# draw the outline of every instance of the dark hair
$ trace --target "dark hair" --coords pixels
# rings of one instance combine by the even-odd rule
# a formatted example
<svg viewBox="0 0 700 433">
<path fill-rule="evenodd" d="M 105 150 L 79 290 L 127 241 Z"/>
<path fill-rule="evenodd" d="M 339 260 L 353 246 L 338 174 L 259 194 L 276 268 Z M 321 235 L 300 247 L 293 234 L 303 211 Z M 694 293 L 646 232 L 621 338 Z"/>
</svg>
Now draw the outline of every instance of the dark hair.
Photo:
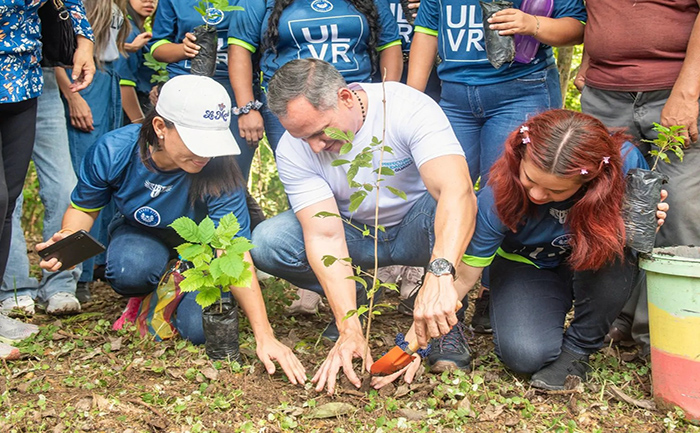
<svg viewBox="0 0 700 433">
<path fill-rule="evenodd" d="M 140 32 L 144 32 L 144 21 L 138 13 L 134 10 L 129 1 L 127 1 L 126 5 L 126 9 L 128 17 L 133 22 Z"/>
<path fill-rule="evenodd" d="M 378 69 L 378 53 L 377 51 L 379 36 L 381 32 L 381 27 L 378 10 L 373 0 L 343 0 L 351 5 L 366 18 L 369 24 L 369 29 L 368 52 L 370 57 L 372 68 L 372 74 Z M 268 27 L 262 43 L 261 51 L 265 51 L 270 50 L 277 55 L 277 47 L 279 40 L 279 22 L 282 12 L 296 0 L 276 0 L 268 21 Z"/>
<path fill-rule="evenodd" d="M 217 197 L 231 192 L 245 185 L 240 169 L 233 155 L 212 158 L 209 162 L 199 173 L 187 175 L 190 181 L 188 197 L 192 207 L 197 200 L 202 200 L 207 196 Z M 174 123 L 160 116 L 154 108 L 145 116 L 138 138 L 139 153 L 143 164 L 151 171 L 155 171 L 156 168 L 151 158 L 152 152 L 160 150 L 159 141 L 153 126 L 154 117 L 161 117 L 165 124 L 166 128 L 171 129 L 175 127 Z"/>
<path fill-rule="evenodd" d="M 512 132 L 505 143 L 504 153 L 491 168 L 489 183 L 493 189 L 497 214 L 504 224 L 515 232 L 521 224 L 526 214 L 533 214 L 537 206 L 530 201 L 520 179 L 520 164 L 525 155 L 539 169 L 559 177 L 579 180 L 583 186 L 575 195 L 576 200 L 567 217 L 566 224 L 572 235 L 569 263 L 575 270 L 597 269 L 615 258 L 622 258 L 625 239 L 621 208 L 625 185 L 622 170 L 621 146 L 629 138 L 620 132 L 612 134 L 598 119 L 575 111 L 556 109 L 534 116 L 522 126 L 528 128 Z"/>
</svg>

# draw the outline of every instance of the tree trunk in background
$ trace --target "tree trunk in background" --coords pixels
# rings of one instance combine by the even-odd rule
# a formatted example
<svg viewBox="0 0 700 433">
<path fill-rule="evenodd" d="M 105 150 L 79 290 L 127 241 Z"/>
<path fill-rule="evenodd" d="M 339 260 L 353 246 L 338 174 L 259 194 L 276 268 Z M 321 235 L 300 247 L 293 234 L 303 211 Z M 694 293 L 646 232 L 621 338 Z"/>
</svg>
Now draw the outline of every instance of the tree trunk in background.
<svg viewBox="0 0 700 433">
<path fill-rule="evenodd" d="M 562 104 L 565 104 L 569 80 L 571 76 L 571 70 L 574 47 L 561 47 L 558 49 L 557 60 L 557 65 L 560 76 L 560 82 L 562 97 Z"/>
</svg>

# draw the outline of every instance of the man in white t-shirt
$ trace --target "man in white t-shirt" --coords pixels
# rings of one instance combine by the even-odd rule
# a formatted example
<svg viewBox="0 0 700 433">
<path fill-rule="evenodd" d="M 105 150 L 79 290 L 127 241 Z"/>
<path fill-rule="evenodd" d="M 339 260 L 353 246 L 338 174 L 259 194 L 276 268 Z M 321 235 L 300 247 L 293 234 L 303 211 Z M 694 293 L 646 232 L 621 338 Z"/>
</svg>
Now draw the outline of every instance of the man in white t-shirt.
<svg viewBox="0 0 700 433">
<path fill-rule="evenodd" d="M 332 310 L 339 333 L 337 341 L 313 379 L 319 392 L 326 386 L 330 394 L 334 391 L 337 373 L 342 368 L 351 383 L 359 387 L 361 383 L 352 366 L 352 358 L 365 356 L 367 345 L 357 315 L 343 320 L 348 312 L 356 309 L 356 290 L 364 290 L 350 278 L 354 271 L 343 260 L 324 267 L 323 256 L 351 257 L 353 265 L 372 270 L 374 263 L 374 240 L 335 217 L 315 217 L 320 212 L 339 214 L 356 227 L 366 225 L 373 232 L 377 191 L 371 191 L 355 212 L 349 212 L 352 194 L 359 189 L 349 187 L 347 174 L 350 164 L 334 166 L 333 162 L 339 159 L 351 160 L 377 137 L 393 150 L 383 154 L 382 166 L 393 169 L 394 175 L 384 175 L 379 190 L 379 223 L 386 231 L 379 231 L 378 266 L 395 265 L 427 266 L 428 271 L 418 295 L 413 326 L 405 337 L 409 341 L 417 339 L 423 348 L 431 338 L 449 339 L 449 344 L 434 344 L 427 361 L 436 369 L 453 367 L 469 369 L 470 357 L 461 322 L 454 313 L 458 301 L 453 282 L 455 265 L 462 257 L 475 227 L 476 199 L 462 149 L 445 115 L 431 98 L 401 83 L 355 84 L 347 85 L 341 75 L 328 63 L 313 58 L 287 62 L 271 79 L 268 90 L 268 104 L 287 131 L 279 143 L 276 156 L 279 174 L 293 209 L 259 224 L 253 234 L 253 258 L 258 268 L 289 281 L 296 286 L 325 294 Z M 352 180 L 360 184 L 375 184 L 380 161 L 380 151 L 373 154 L 372 168 L 360 168 Z M 342 157 L 339 153 L 344 142 L 327 136 L 328 127 L 354 133 L 353 149 Z M 404 378 L 410 383 L 419 364 L 419 359 L 406 370 Z M 398 377 L 403 371 L 373 383 L 378 387 Z M 406 199 L 397 196 L 390 188 L 404 191 Z M 367 367 L 373 363 L 368 350 Z"/>
</svg>

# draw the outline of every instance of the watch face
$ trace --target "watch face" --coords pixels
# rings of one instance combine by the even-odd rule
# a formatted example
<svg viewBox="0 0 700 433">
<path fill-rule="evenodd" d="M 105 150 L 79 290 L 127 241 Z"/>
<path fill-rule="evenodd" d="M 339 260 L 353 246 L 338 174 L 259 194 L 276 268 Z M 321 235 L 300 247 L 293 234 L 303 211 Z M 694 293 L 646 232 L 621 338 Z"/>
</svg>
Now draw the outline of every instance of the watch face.
<svg viewBox="0 0 700 433">
<path fill-rule="evenodd" d="M 442 258 L 438 258 L 431 262 L 429 267 L 429 271 L 436 275 L 440 275 L 451 274 L 452 266 L 448 260 Z"/>
</svg>

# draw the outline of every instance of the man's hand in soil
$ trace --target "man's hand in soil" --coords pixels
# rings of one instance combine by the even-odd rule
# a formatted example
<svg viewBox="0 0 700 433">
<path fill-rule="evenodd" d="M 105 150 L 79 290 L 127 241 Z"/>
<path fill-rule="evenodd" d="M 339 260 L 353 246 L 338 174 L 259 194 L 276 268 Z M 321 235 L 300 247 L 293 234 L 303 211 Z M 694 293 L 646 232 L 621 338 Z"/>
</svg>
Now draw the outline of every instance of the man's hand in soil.
<svg viewBox="0 0 700 433">
<path fill-rule="evenodd" d="M 425 348 L 430 338 L 437 338 L 448 333 L 458 321 L 455 307 L 459 301 L 458 294 L 454 286 L 454 281 L 451 275 L 437 276 L 427 271 L 424 283 L 416 298 L 414 308 L 414 322 L 416 337 L 420 347 Z"/>
<path fill-rule="evenodd" d="M 365 364 L 368 372 L 373 361 L 368 349 L 367 344 L 362 334 L 362 330 L 358 318 L 351 318 L 346 321 L 355 321 L 357 325 L 350 325 L 341 330 L 339 338 L 318 371 L 313 378 L 311 382 L 316 383 L 316 391 L 321 392 L 326 386 L 329 396 L 334 393 L 338 373 L 342 367 L 344 373 L 350 382 L 358 388 L 361 386 L 361 381 L 353 369 L 352 362 L 354 358 L 362 358 L 367 352 L 367 356 Z"/>
<path fill-rule="evenodd" d="M 257 355 L 264 365 L 269 375 L 274 374 L 276 369 L 273 361 L 277 361 L 289 379 L 291 383 L 295 385 L 305 383 L 306 379 L 306 370 L 290 348 L 286 346 L 272 336 L 262 339 L 257 343 Z"/>
</svg>

